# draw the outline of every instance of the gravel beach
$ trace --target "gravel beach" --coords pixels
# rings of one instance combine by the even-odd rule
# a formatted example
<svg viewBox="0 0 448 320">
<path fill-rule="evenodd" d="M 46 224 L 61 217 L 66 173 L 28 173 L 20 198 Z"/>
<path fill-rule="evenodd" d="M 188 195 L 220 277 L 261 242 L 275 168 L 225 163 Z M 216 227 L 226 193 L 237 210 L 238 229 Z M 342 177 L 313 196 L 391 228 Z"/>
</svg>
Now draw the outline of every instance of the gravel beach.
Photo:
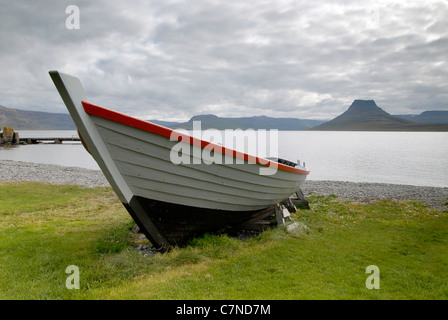
<svg viewBox="0 0 448 320">
<path fill-rule="evenodd" d="M 4 160 L 0 160 L 0 181 L 35 181 L 52 183 L 57 184 L 68 184 L 81 185 L 86 187 L 109 186 L 108 181 L 100 170 L 92 170 L 76 167 L 70 167 L 55 165 L 33 163 L 27 162 Z"/>
<path fill-rule="evenodd" d="M 448 210 L 448 188 L 421 186 L 391 184 L 379 183 L 361 183 L 337 181 L 316 181 L 308 180 L 302 188 L 303 192 L 306 198 L 312 193 L 319 195 L 328 195 L 333 194 L 337 195 L 343 200 L 347 200 L 361 202 L 368 202 L 380 199 L 405 200 L 423 200 L 429 205 L 438 209 L 444 210 Z"/>
<path fill-rule="evenodd" d="M 374 183 L 362 183 L 335 181 L 321 181 L 307 180 L 305 185 L 301 188 L 306 198 L 313 193 L 319 195 L 328 195 L 333 194 L 338 195 L 341 199 L 362 202 L 367 202 L 379 199 L 406 200 L 410 199 L 426 201 L 427 204 L 442 210 L 447 210 L 448 194 L 448 188 L 431 187 Z M 73 167 L 4 160 L 0 160 L 0 181 L 37 181 L 58 184 L 70 184 L 81 185 L 86 187 L 109 186 L 109 184 L 101 171 Z"/>
</svg>

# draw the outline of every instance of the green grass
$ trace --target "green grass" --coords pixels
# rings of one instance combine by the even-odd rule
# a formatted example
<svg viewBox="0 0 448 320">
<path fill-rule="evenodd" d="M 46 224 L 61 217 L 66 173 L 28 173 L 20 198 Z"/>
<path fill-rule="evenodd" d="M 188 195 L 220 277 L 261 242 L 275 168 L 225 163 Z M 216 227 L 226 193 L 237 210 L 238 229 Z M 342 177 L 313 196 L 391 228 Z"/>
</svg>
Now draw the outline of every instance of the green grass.
<svg viewBox="0 0 448 320">
<path fill-rule="evenodd" d="M 74 186 L 37 183 L 0 183 L 0 299 L 444 299 L 448 299 L 448 213 L 427 207 L 423 203 L 414 201 L 400 202 L 386 200 L 363 204 L 341 201 L 335 196 L 313 196 L 309 198 L 312 210 L 298 210 L 291 218 L 301 226 L 290 233 L 283 228 L 275 228 L 245 242 L 225 236 L 206 235 L 192 241 L 188 246 L 153 256 L 143 256 L 134 249 L 139 242 L 145 244 L 147 240 L 137 240 L 130 232 L 133 222 L 126 211 L 110 188 L 96 188 L 90 189 Z M 380 289 L 367 290 L 365 284 L 368 275 L 365 268 L 370 265 L 377 265 L 380 271 Z M 77 265 L 80 271 L 80 289 L 67 289 L 65 284 L 68 275 L 65 271 L 68 265 Z"/>
</svg>

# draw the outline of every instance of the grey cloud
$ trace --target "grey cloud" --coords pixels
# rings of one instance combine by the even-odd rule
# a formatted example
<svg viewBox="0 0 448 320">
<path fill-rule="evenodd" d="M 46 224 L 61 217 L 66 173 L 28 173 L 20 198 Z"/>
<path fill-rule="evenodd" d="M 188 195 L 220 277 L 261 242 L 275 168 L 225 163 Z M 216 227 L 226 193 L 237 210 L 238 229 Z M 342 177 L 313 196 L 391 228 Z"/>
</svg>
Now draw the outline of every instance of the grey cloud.
<svg viewBox="0 0 448 320">
<path fill-rule="evenodd" d="M 387 112 L 417 113 L 427 109 L 448 109 L 447 97 L 443 89 L 447 87 L 448 66 L 446 62 L 448 35 L 446 18 L 448 7 L 445 1 L 415 2 L 373 2 L 300 1 L 134 1 L 130 4 L 118 1 L 0 1 L 2 9 L 0 13 L 0 89 L 2 93 L 0 104 L 16 108 L 60 112 L 65 110 L 47 74 L 49 69 L 58 69 L 78 76 L 82 81 L 92 102 L 146 118 L 184 120 L 198 113 L 213 113 L 223 116 L 265 115 L 310 118 L 330 118 L 342 113 L 355 98 L 369 98 L 387 106 Z M 81 13 L 81 27 L 78 31 L 65 29 L 66 7 L 70 4 L 78 5 Z M 371 24 L 372 15 L 378 13 L 378 26 Z"/>
</svg>

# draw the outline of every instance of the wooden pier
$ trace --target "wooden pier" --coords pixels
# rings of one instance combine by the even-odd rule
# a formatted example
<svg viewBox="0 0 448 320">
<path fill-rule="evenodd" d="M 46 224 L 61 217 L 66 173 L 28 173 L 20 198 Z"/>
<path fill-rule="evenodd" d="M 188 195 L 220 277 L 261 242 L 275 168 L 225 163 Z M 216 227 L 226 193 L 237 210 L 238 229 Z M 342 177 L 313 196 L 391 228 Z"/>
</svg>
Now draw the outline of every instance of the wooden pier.
<svg viewBox="0 0 448 320">
<path fill-rule="evenodd" d="M 59 137 L 41 137 L 39 138 L 20 138 L 19 140 L 19 144 L 37 144 L 42 143 L 57 144 L 61 144 L 64 142 L 80 142 L 80 138 L 78 137 L 63 137 L 65 138 Z"/>
<path fill-rule="evenodd" d="M 47 143 L 50 144 L 61 144 L 64 142 L 79 142 L 81 141 L 79 137 L 74 135 L 71 137 L 30 137 L 22 138 L 19 136 L 19 132 L 14 131 L 11 127 L 7 127 L 5 126 L 2 133 L 0 129 L 0 145 L 18 145 Z"/>
</svg>

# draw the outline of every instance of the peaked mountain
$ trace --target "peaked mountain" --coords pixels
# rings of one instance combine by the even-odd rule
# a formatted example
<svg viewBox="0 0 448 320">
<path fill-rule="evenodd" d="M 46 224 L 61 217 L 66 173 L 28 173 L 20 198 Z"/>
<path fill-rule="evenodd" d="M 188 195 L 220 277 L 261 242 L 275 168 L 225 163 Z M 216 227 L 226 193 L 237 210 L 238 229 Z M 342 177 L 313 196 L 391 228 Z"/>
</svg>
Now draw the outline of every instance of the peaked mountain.
<svg viewBox="0 0 448 320">
<path fill-rule="evenodd" d="M 59 113 L 52 113 L 20 110 L 8 108 L 0 106 L 0 127 L 8 126 L 16 130 L 72 130 L 77 129 L 69 114 Z"/>
<path fill-rule="evenodd" d="M 391 115 L 376 105 L 375 100 L 355 100 L 346 111 L 334 119 L 317 126 L 311 130 L 349 131 L 448 131 L 448 125 L 430 125 L 422 124 L 395 116 Z"/>
</svg>

